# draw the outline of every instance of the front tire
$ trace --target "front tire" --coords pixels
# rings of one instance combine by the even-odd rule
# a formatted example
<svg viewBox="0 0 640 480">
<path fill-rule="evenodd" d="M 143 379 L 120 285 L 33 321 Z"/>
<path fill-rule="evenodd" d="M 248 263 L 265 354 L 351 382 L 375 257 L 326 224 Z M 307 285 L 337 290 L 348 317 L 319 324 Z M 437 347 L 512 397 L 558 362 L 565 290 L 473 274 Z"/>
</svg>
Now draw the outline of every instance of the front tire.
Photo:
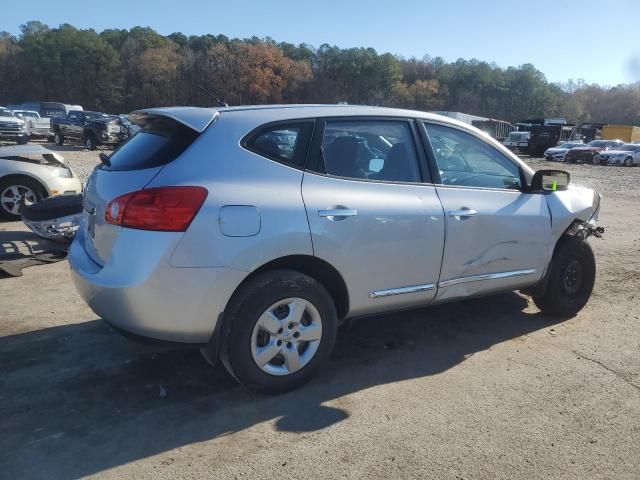
<svg viewBox="0 0 640 480">
<path fill-rule="evenodd" d="M 20 220 L 21 216 L 19 212 L 20 199 L 23 195 L 28 201 L 36 203 L 47 195 L 43 192 L 43 187 L 35 181 L 25 177 L 15 177 L 15 178 L 0 181 L 0 217 L 11 220 Z"/>
<path fill-rule="evenodd" d="M 54 140 L 55 144 L 59 146 L 63 146 L 64 142 L 64 136 L 58 131 L 56 131 L 54 135 Z"/>
<path fill-rule="evenodd" d="M 220 357 L 227 370 L 244 386 L 259 393 L 281 393 L 295 389 L 306 383 L 327 360 L 333 348 L 337 331 L 337 315 L 334 302 L 324 286 L 311 277 L 292 270 L 275 270 L 259 274 L 252 278 L 235 293 L 225 311 L 221 345 Z"/>
<path fill-rule="evenodd" d="M 96 149 L 97 145 L 95 140 L 92 134 L 87 134 L 86 136 L 85 134 L 84 145 L 86 150 L 94 151 Z"/>
<path fill-rule="evenodd" d="M 633 161 L 632 157 L 627 157 L 624 162 L 624 166 L 627 167 L 631 167 L 633 165 Z"/>
<path fill-rule="evenodd" d="M 549 279 L 546 291 L 544 295 L 533 297 L 534 302 L 543 313 L 555 316 L 566 317 L 573 317 L 585 306 L 591 295 L 595 281 L 596 269 L 595 257 L 589 243 L 577 237 L 570 237 L 561 244 L 554 255 L 549 272 Z"/>
</svg>

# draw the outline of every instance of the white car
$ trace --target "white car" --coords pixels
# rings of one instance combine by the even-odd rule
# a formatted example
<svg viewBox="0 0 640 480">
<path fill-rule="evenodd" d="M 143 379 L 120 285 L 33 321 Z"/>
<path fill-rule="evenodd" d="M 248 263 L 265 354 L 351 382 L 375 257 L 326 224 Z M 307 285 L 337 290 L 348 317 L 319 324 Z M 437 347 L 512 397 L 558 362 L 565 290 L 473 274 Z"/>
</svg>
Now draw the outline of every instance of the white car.
<svg viewBox="0 0 640 480">
<path fill-rule="evenodd" d="M 48 139 L 53 137 L 53 133 L 51 129 L 51 123 L 50 118 L 42 118 L 38 112 L 29 110 L 12 110 L 13 114 L 18 118 L 24 120 L 27 126 L 30 137 L 43 137 Z"/>
<path fill-rule="evenodd" d="M 582 142 L 566 142 L 556 146 L 548 149 L 544 153 L 544 159 L 551 161 L 557 161 L 564 162 L 566 154 L 570 149 L 576 147 L 584 145 Z"/>
<path fill-rule="evenodd" d="M 19 145 L 0 148 L 0 217 L 16 220 L 20 219 L 19 208 L 20 200 L 23 196 L 30 202 L 37 202 L 46 197 L 65 194 L 76 194 L 82 192 L 82 184 L 60 154 L 52 151 L 40 145 Z"/>
<path fill-rule="evenodd" d="M 598 159 L 601 164 L 616 165 L 623 165 L 629 167 L 640 164 L 640 144 L 625 144 L 613 150 L 605 151 L 599 154 Z"/>
</svg>

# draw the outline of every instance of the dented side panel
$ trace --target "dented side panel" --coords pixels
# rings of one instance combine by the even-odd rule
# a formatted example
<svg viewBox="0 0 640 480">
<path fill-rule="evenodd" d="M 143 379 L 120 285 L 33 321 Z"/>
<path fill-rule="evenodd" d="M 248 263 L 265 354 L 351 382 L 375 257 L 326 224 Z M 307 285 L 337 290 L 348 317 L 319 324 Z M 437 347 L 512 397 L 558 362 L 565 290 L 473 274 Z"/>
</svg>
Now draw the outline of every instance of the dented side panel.
<svg viewBox="0 0 640 480">
<path fill-rule="evenodd" d="M 518 288 L 536 283 L 542 276 L 550 260 L 555 243 L 551 233 L 551 218 L 545 195 L 522 193 L 518 191 L 448 187 L 438 187 L 438 194 L 445 209 L 446 221 L 446 233 L 445 248 L 437 298 L 440 301 Z M 452 214 L 464 209 L 473 210 L 476 214 L 466 217 Z"/>
</svg>

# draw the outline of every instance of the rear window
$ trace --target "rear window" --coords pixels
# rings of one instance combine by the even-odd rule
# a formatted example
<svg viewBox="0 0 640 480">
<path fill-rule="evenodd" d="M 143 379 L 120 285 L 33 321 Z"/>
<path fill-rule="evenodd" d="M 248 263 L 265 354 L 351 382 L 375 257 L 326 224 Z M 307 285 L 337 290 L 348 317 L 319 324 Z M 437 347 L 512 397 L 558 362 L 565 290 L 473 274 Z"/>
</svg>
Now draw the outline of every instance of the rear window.
<svg viewBox="0 0 640 480">
<path fill-rule="evenodd" d="M 154 119 L 147 119 L 143 128 L 115 151 L 110 157 L 110 166 L 104 165 L 100 168 L 107 170 L 136 170 L 156 167 L 168 164 L 177 158 L 199 137 L 197 132 L 179 123 L 167 118 L 156 118 Z"/>
<path fill-rule="evenodd" d="M 270 159 L 303 170 L 314 125 L 313 121 L 297 121 L 299 122 L 270 124 L 263 126 L 249 134 L 241 143 L 243 147 L 257 154 Z"/>
</svg>

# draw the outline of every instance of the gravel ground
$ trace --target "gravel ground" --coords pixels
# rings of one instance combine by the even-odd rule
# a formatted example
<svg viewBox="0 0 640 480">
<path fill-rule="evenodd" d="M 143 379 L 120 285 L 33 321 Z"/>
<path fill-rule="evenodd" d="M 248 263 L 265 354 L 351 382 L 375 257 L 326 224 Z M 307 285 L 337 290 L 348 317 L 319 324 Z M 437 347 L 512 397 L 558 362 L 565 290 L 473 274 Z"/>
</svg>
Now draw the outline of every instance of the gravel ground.
<svg viewBox="0 0 640 480">
<path fill-rule="evenodd" d="M 29 268 L 21 278 L 0 279 L 0 478 L 74 478 L 93 475 L 103 478 L 394 478 L 481 479 L 511 478 L 640 479 L 640 306 L 638 290 L 640 279 L 640 169 L 561 164 L 571 173 L 573 182 L 597 188 L 604 196 L 601 224 L 609 228 L 603 240 L 592 240 L 598 261 L 598 279 L 591 302 L 577 317 L 560 323 L 540 314 L 528 297 L 515 293 L 361 320 L 342 330 L 329 368 L 302 390 L 276 397 L 258 397 L 237 386 L 221 367 L 210 368 L 193 349 L 139 346 L 114 333 L 87 308 L 74 291 L 65 262 Z M 63 146 L 73 169 L 84 179 L 97 162 L 97 153 Z M 27 243 L 20 223 L 0 223 L 0 243 L 6 250 Z M 537 159 L 527 159 L 536 168 L 559 166 Z"/>
</svg>

